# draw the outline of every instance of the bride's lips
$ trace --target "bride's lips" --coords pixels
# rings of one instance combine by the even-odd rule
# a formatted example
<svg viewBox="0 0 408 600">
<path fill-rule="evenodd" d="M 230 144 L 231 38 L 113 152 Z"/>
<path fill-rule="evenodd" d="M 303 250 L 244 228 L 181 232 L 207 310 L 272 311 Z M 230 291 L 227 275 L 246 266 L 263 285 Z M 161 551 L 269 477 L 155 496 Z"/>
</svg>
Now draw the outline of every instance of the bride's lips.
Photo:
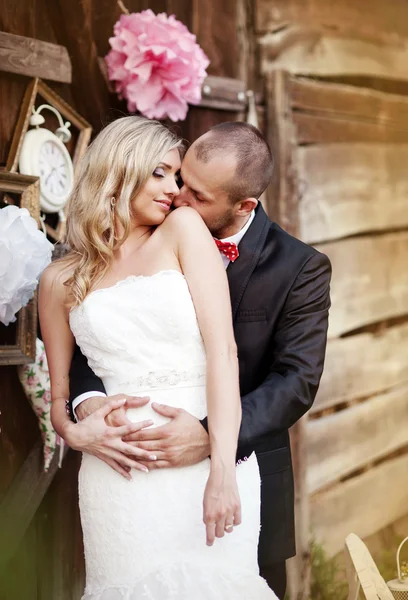
<svg viewBox="0 0 408 600">
<path fill-rule="evenodd" d="M 154 200 L 154 202 L 158 204 L 164 209 L 167 211 L 169 211 L 172 205 L 172 202 L 167 200 Z"/>
</svg>

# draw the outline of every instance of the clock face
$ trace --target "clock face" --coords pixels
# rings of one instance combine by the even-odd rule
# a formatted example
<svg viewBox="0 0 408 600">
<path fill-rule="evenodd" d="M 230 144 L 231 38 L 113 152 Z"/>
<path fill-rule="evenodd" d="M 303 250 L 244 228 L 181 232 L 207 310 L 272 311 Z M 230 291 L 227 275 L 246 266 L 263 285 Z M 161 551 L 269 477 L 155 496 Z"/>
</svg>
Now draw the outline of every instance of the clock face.
<svg viewBox="0 0 408 600">
<path fill-rule="evenodd" d="M 39 161 L 40 175 L 41 191 L 51 195 L 57 198 L 65 198 L 71 189 L 71 179 L 65 154 L 64 154 L 59 145 L 52 140 L 47 140 L 41 146 L 39 152 Z"/>
<path fill-rule="evenodd" d="M 48 213 L 52 213 L 60 211 L 66 203 L 73 188 L 74 174 L 72 160 L 64 144 L 54 133 L 47 129 L 39 127 L 28 131 L 24 137 L 19 160 L 19 166 L 21 174 L 34 175 L 40 177 L 40 202 L 41 210 Z"/>
</svg>

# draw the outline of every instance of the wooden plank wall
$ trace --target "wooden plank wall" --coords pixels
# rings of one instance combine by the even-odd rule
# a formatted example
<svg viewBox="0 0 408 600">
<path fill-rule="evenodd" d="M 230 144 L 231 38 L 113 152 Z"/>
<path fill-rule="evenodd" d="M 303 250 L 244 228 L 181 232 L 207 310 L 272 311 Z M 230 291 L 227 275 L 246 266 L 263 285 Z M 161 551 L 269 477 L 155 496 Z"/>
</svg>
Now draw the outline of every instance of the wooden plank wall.
<svg viewBox="0 0 408 600">
<path fill-rule="evenodd" d="M 301 471 L 309 496 L 309 514 L 300 516 L 303 522 L 310 517 L 310 530 L 332 555 L 342 550 L 346 535 L 352 531 L 366 538 L 408 514 L 408 483 L 405 475 L 408 457 L 408 342 L 408 175 L 406 167 L 408 155 L 408 4 L 402 0 L 392 2 L 363 0 L 329 3 L 322 0 L 254 0 L 254 23 L 259 52 L 258 71 L 266 80 L 266 118 L 269 139 L 277 157 L 276 177 L 267 196 L 270 215 L 291 232 L 328 254 L 333 264 L 332 303 L 326 364 L 318 395 L 303 429 L 307 451 Z M 291 598 L 305 598 L 301 580 L 291 580 Z"/>
<path fill-rule="evenodd" d="M 311 529 L 331 555 L 339 552 L 348 533 L 354 531 L 363 537 L 372 534 L 408 513 L 408 483 L 401 474 L 408 461 L 408 328 L 408 177 L 404 158 L 408 156 L 408 98 L 380 92 L 324 82 L 311 81 L 276 71 L 269 76 L 270 94 L 283 92 L 286 99 L 280 101 L 286 108 L 280 128 L 288 137 L 280 141 L 290 169 L 286 171 L 287 187 L 295 189 L 293 197 L 285 197 L 285 186 L 280 182 L 280 197 L 275 206 L 282 220 L 291 218 L 291 224 L 303 240 L 314 245 L 329 256 L 333 265 L 332 297 L 326 365 L 320 389 L 305 428 L 306 442 L 306 477 L 310 503 Z M 271 100 L 271 114 L 273 118 L 276 100 Z"/>
<path fill-rule="evenodd" d="M 126 105 L 109 92 L 98 62 L 98 56 L 104 56 L 109 49 L 108 39 L 112 35 L 113 27 L 121 12 L 115 0 L 99 0 L 96 4 L 90 0 L 59 0 L 53 3 L 42 0 L 5 0 L 0 11 L 0 31 L 10 34 L 25 36 L 66 48 L 72 65 L 72 84 L 64 83 L 69 77 L 53 77 L 45 82 L 76 109 L 92 126 L 95 134 L 109 121 L 126 113 Z M 82 541 L 77 504 L 77 474 L 80 457 L 71 451 L 67 456 L 30 524 L 15 554 L 0 577 L 0 600 L 79 600 L 83 591 L 84 571 Z M 131 13 L 150 8 L 156 12 L 173 13 L 195 33 L 200 44 L 211 60 L 209 75 L 237 78 L 240 68 L 236 32 L 236 4 L 234 0 L 224 0 L 222 7 L 214 4 L 187 0 L 126 0 L 125 4 Z M 5 498 L 23 465 L 38 441 L 39 432 L 36 421 L 18 380 L 15 367 L 0 367 L 0 503 Z M 29 71 L 5 72 L 0 69 L 0 167 L 5 166 L 24 93 L 30 81 Z M 235 120 L 239 113 L 197 107 L 191 109 L 186 121 L 175 126 L 176 131 L 188 139 L 193 140 L 211 126 L 225 120 Z M 38 43 L 31 48 L 42 52 L 46 46 Z M 34 462 L 36 471 L 40 474 L 41 466 L 38 460 Z M 7 36 L 0 43 L 4 49 Z M 68 55 L 61 49 L 63 60 Z M 55 61 L 50 62 L 54 73 Z M 2 552 L 0 532 L 0 560 Z M 42 76 L 52 73 L 47 69 Z"/>
</svg>

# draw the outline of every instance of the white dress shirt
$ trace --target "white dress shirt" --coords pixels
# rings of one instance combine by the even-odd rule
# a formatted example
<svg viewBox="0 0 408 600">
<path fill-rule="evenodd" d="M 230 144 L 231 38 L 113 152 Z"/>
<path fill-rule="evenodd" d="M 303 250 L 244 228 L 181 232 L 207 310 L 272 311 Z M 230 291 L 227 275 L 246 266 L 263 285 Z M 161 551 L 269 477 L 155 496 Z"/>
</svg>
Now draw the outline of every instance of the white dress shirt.
<svg viewBox="0 0 408 600">
<path fill-rule="evenodd" d="M 242 229 L 237 233 L 227 238 L 224 238 L 219 241 L 225 242 L 234 243 L 238 246 L 240 242 L 249 228 L 255 216 L 255 211 L 252 212 L 248 220 Z M 78 419 L 75 410 L 82 402 L 92 397 L 102 397 L 107 395 L 103 393 L 96 391 L 90 391 L 82 394 L 78 396 L 73 400 L 72 405 L 74 415 L 77 421 Z M 220 252 L 225 269 L 229 266 L 230 260 L 222 253 Z"/>
</svg>

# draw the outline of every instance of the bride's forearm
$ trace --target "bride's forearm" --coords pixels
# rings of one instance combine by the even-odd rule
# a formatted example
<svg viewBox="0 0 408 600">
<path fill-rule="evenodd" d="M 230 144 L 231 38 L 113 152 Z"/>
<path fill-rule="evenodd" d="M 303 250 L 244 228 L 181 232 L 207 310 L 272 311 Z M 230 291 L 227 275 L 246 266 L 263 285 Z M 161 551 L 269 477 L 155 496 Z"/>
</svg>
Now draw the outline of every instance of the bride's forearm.
<svg viewBox="0 0 408 600">
<path fill-rule="evenodd" d="M 51 421 L 54 429 L 58 435 L 68 443 L 69 443 L 69 438 L 75 424 L 73 424 L 66 411 L 65 402 L 66 404 L 66 399 L 62 397 L 59 397 L 52 400 L 51 413 Z"/>
<path fill-rule="evenodd" d="M 238 372 L 238 361 L 235 347 L 230 347 L 223 351 L 207 356 L 207 394 L 208 422 L 211 451 L 211 465 L 213 469 L 224 469 L 230 467 L 235 467 L 235 461 L 238 437 L 241 421 L 241 408 Z"/>
</svg>

